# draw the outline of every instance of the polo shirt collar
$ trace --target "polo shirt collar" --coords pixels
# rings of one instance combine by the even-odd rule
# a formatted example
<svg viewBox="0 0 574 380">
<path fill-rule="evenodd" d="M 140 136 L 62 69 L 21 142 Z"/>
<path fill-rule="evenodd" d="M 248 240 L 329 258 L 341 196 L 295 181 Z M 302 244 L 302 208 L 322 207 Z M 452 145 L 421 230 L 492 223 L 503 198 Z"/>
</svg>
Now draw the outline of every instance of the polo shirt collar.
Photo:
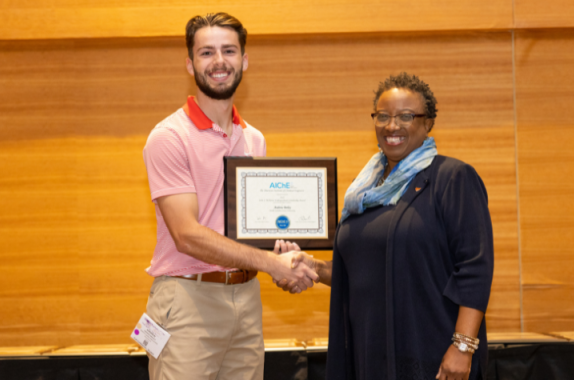
<svg viewBox="0 0 574 380">
<path fill-rule="evenodd" d="M 213 121 L 208 118 L 198 105 L 195 100 L 194 96 L 188 96 L 186 104 L 182 107 L 187 115 L 198 129 L 203 130 L 211 129 L 213 126 Z M 241 125 L 242 128 L 245 129 L 246 125 L 244 121 L 239 114 L 234 104 L 232 110 L 232 120 L 233 124 Z"/>
</svg>

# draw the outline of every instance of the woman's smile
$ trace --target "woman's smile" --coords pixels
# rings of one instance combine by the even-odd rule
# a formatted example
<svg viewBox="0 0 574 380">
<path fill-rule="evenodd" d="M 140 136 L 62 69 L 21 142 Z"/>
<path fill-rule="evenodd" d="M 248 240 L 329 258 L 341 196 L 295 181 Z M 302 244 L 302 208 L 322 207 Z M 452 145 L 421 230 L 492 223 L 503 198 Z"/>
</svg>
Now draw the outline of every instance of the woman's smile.
<svg viewBox="0 0 574 380">
<path fill-rule="evenodd" d="M 377 138 L 380 146 L 388 160 L 390 169 L 393 169 L 396 164 L 405 158 L 414 150 L 420 147 L 428 136 L 428 132 L 432 128 L 433 120 L 425 117 L 426 109 L 421 95 L 406 89 L 394 88 L 382 93 L 378 101 L 375 111 L 379 116 L 384 116 L 383 120 L 388 122 L 387 125 L 375 127 Z"/>
</svg>

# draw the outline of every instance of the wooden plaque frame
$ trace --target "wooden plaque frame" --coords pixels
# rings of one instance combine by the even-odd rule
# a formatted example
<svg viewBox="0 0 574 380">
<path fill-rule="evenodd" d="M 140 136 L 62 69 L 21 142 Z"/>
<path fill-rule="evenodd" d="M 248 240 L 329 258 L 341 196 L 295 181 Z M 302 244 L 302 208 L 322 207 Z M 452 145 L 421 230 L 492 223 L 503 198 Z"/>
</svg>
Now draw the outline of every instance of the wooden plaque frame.
<svg viewBox="0 0 574 380">
<path fill-rule="evenodd" d="M 325 168 L 327 173 L 326 187 L 327 193 L 327 214 L 328 238 L 324 239 L 318 238 L 300 238 L 285 237 L 290 241 L 296 242 L 302 250 L 329 250 L 333 248 L 333 243 L 338 221 L 337 166 L 337 160 L 333 157 L 305 158 L 300 157 L 294 158 L 238 157 L 224 157 L 224 176 L 225 234 L 228 238 L 263 249 L 273 249 L 277 238 L 245 239 L 237 239 L 237 232 L 238 219 L 237 210 L 237 186 L 236 169 L 240 167 L 273 167 L 290 169 L 291 168 Z"/>
</svg>

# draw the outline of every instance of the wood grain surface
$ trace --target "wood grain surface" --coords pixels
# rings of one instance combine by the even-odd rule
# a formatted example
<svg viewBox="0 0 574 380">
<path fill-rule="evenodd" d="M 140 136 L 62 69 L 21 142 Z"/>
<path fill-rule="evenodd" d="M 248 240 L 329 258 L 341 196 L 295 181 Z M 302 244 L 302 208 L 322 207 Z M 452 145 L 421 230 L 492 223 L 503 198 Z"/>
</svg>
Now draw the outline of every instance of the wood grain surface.
<svg viewBox="0 0 574 380">
<path fill-rule="evenodd" d="M 418 34 L 366 35 L 359 39 L 351 36 L 337 36 L 261 37 L 252 43 L 247 85 L 240 88 L 238 101 L 245 119 L 263 131 L 267 139 L 269 156 L 337 156 L 339 169 L 339 210 L 342 210 L 344 193 L 352 180 L 377 149 L 370 116 L 373 92 L 379 82 L 390 74 L 405 70 L 419 75 L 430 84 L 438 100 L 439 115 L 434 131 L 440 153 L 456 157 L 474 165 L 487 185 L 494 228 L 496 263 L 492 297 L 488 313 L 488 327 L 493 331 L 518 331 L 520 327 L 520 308 L 518 262 L 518 237 L 512 87 L 512 58 L 510 33 L 459 33 L 426 35 Z M 309 298 L 308 307 L 323 305 L 322 316 L 316 310 L 307 318 L 322 321 L 318 326 L 308 325 L 313 330 L 298 339 L 326 335 L 327 306 Z M 264 327 L 266 334 L 276 328 L 290 330 L 284 319 L 273 319 L 269 312 Z M 278 298 L 264 292 L 264 307 Z M 251 94 L 265 94 L 257 98 Z"/>
<path fill-rule="evenodd" d="M 571 115 L 574 102 L 574 29 L 550 31 L 527 31 L 516 34 L 516 82 L 517 128 L 520 205 L 520 212 L 524 325 L 526 331 L 544 332 L 574 330 L 574 203 L 572 199 L 574 184 L 570 179 L 574 173 L 574 123 Z"/>
<path fill-rule="evenodd" d="M 519 29 L 523 28 L 527 29 L 540 28 L 557 28 L 574 27 L 574 19 L 572 16 L 574 13 L 574 2 L 567 0 L 549 0 L 545 1 L 537 0 L 514 0 L 514 13 L 515 27 Z"/>
<path fill-rule="evenodd" d="M 471 0 L 447 0 L 443 1 L 421 0 L 415 2 L 370 0 L 344 0 L 335 2 L 326 0 L 307 1 L 303 0 L 284 0 L 267 2 L 218 0 L 193 2 L 177 0 L 167 0 L 160 3 L 152 0 L 133 1 L 51 0 L 22 1 L 17 0 L 3 0 L 0 4 L 0 39 L 32 39 L 122 37 L 179 36 L 183 34 L 187 22 L 192 16 L 222 11 L 233 15 L 242 21 L 251 35 L 268 34 L 345 33 L 357 32 L 456 30 L 476 30 L 507 29 L 512 27 L 512 0 L 485 0 L 478 2 Z"/>
<path fill-rule="evenodd" d="M 129 332 L 145 308 L 151 278 L 145 274 L 155 243 L 155 222 L 141 150 L 152 127 L 179 107 L 196 88 L 184 67 L 185 49 L 182 38 L 144 38 L 10 42 L 0 42 L 0 208 L 0 239 L 4 243 L 0 255 L 0 346 L 56 344 L 60 345 L 130 343 Z M 347 186 L 377 149 L 370 118 L 373 90 L 387 75 L 404 70 L 418 74 L 429 83 L 439 101 L 439 114 L 434 132 L 440 153 L 461 159 L 473 165 L 486 183 L 494 226 L 496 269 L 487 322 L 491 331 L 518 331 L 520 327 L 516 183 L 514 143 L 511 33 L 449 33 L 353 34 L 294 36 L 254 36 L 249 42 L 250 65 L 235 101 L 243 117 L 266 135 L 269 156 L 337 156 L 339 171 L 339 211 Z M 287 295 L 274 287 L 269 276 L 261 273 L 265 339 L 291 338 L 305 340 L 327 335 L 329 288 L 318 285 L 303 295 Z M 331 251 L 314 252 L 317 257 L 330 259 Z"/>
</svg>

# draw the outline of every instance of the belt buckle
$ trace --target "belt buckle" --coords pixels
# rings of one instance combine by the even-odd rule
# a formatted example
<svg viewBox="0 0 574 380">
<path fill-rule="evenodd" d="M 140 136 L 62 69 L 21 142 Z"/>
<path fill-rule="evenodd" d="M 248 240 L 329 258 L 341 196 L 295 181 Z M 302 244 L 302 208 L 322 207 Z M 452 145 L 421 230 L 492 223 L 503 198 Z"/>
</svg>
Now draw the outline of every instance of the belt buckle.
<svg viewBox="0 0 574 380">
<path fill-rule="evenodd" d="M 225 285 L 229 285 L 229 280 L 231 276 L 231 273 L 242 273 L 243 277 L 243 280 L 239 283 L 243 283 L 247 282 L 247 277 L 248 279 L 247 272 L 249 271 L 241 269 L 243 270 L 233 271 L 226 271 L 225 274 Z"/>
<path fill-rule="evenodd" d="M 247 274 L 249 271 L 245 269 L 239 269 L 241 270 L 236 270 L 232 272 L 230 271 L 225 271 L 225 285 L 231 285 L 233 284 L 229 284 L 229 280 L 231 277 L 231 273 L 241 273 L 243 276 L 243 280 L 238 284 L 243 284 L 247 282 L 248 277 Z"/>
</svg>

